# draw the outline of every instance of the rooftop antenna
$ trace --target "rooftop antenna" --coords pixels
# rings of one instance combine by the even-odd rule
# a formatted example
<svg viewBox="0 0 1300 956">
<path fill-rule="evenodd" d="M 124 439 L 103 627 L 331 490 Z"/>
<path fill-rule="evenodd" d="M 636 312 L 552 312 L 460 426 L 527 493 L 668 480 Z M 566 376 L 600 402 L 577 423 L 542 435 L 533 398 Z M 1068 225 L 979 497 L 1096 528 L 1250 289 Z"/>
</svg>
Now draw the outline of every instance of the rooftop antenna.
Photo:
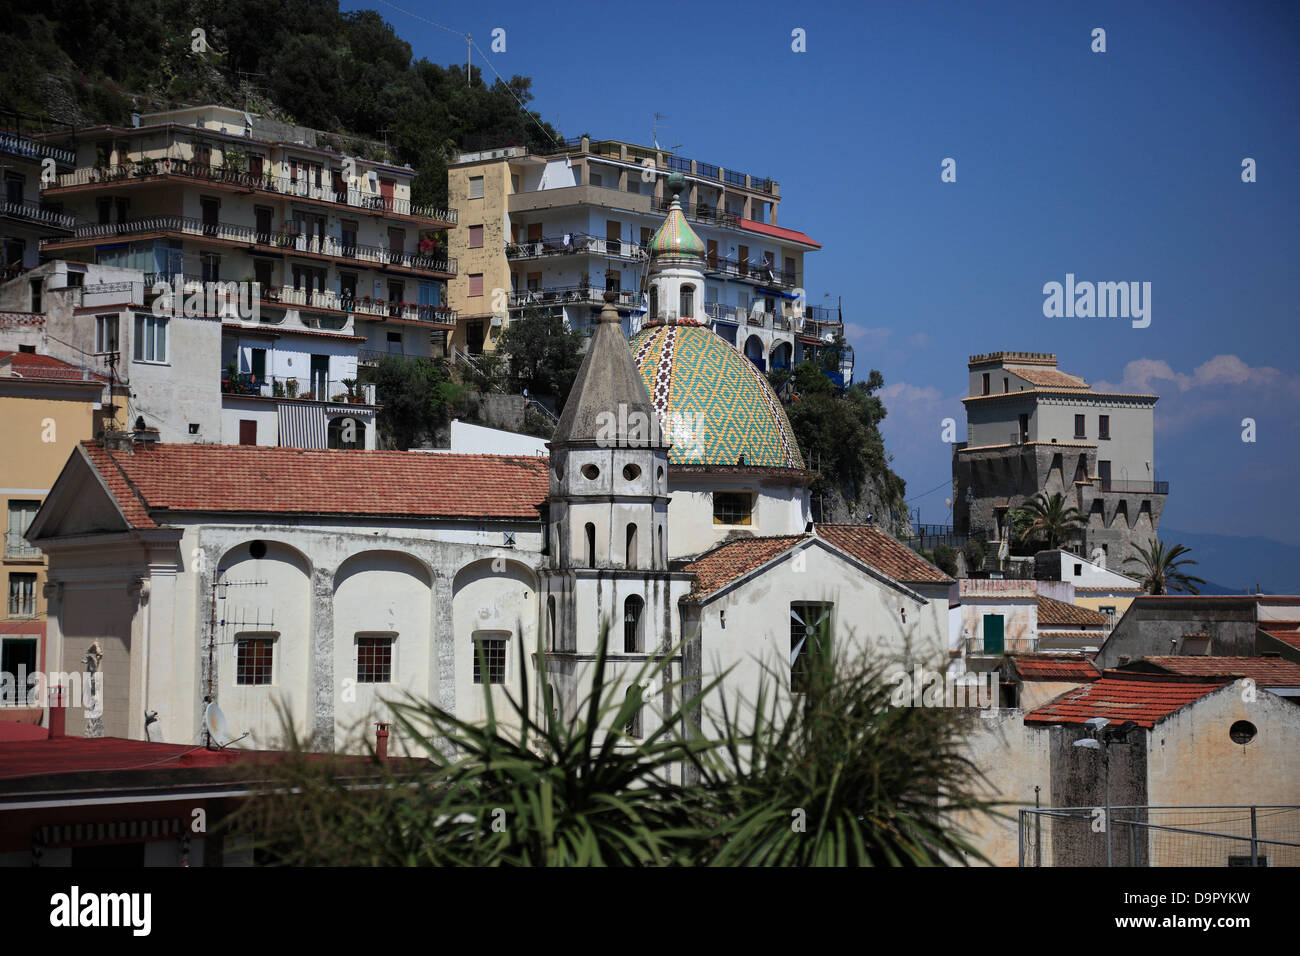
<svg viewBox="0 0 1300 956">
<path fill-rule="evenodd" d="M 470 62 L 472 47 L 472 35 L 466 32 L 467 48 L 467 67 L 466 71 L 467 75 L 467 86 L 472 85 L 472 74 Z"/>
<path fill-rule="evenodd" d="M 652 137 L 652 141 L 653 145 L 656 150 L 663 148 L 673 152 L 675 155 L 681 146 L 680 142 L 670 147 L 660 147 L 657 138 L 657 128 L 660 121 L 670 118 L 668 114 L 663 114 L 655 111 L 653 114 Z"/>
</svg>

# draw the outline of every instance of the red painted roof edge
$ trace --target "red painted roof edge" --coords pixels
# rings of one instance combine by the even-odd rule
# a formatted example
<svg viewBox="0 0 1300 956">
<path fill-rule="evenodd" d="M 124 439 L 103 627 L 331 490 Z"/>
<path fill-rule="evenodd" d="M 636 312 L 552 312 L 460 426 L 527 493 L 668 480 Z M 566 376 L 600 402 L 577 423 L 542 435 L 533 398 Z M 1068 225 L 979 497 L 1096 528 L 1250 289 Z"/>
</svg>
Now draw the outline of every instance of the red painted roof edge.
<svg viewBox="0 0 1300 956">
<path fill-rule="evenodd" d="M 823 246 L 804 233 L 747 219 L 741 218 L 739 222 L 741 228 L 762 234 L 778 238 L 782 238 L 809 245 L 819 249 Z"/>
</svg>

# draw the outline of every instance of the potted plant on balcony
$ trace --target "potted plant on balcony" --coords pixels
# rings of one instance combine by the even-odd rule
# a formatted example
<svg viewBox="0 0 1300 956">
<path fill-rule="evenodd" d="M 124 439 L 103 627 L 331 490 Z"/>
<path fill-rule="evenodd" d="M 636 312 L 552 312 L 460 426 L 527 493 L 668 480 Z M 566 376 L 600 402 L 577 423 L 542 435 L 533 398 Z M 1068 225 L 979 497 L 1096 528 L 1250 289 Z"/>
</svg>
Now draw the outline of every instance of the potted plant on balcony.
<svg viewBox="0 0 1300 956">
<path fill-rule="evenodd" d="M 291 378 L 287 380 L 286 386 L 289 398 L 296 398 L 298 393 L 299 387 L 297 379 Z"/>
<path fill-rule="evenodd" d="M 282 398 L 286 396 L 285 383 L 281 380 L 277 379 L 272 382 L 272 391 L 273 397 Z"/>
<path fill-rule="evenodd" d="M 356 379 L 347 378 L 341 380 L 347 391 L 347 399 L 349 403 L 356 404 L 361 404 L 360 397 L 356 393 L 356 387 L 357 383 Z"/>
<path fill-rule="evenodd" d="M 237 367 L 235 361 L 232 360 L 226 364 L 224 377 L 222 383 L 222 391 L 228 393 L 234 390 L 237 377 Z"/>
</svg>

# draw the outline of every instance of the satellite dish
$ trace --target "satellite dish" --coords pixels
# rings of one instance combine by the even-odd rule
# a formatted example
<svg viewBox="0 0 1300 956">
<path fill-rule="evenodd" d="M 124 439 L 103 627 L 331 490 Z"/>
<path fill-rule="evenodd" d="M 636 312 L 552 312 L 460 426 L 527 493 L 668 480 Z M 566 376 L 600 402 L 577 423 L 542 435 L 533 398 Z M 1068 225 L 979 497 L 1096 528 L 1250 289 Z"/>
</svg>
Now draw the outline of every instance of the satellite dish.
<svg viewBox="0 0 1300 956">
<path fill-rule="evenodd" d="M 212 743 L 219 747 L 223 747 L 232 741 L 223 712 L 215 702 L 211 702 L 206 706 L 203 723 Z"/>
</svg>

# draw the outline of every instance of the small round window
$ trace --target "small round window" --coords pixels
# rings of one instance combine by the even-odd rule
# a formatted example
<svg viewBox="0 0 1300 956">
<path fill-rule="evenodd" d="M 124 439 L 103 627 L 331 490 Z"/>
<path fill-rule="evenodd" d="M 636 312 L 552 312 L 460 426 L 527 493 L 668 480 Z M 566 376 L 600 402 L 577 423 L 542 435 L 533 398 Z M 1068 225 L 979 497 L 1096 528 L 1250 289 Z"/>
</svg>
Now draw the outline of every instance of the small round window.
<svg viewBox="0 0 1300 956">
<path fill-rule="evenodd" d="M 635 480 L 641 475 L 641 469 L 636 464 L 627 464 L 623 469 L 623 476 L 626 480 L 631 481 Z"/>
<path fill-rule="evenodd" d="M 600 472 L 598 467 L 594 464 L 586 464 L 581 470 L 584 477 L 593 481 L 599 477 Z"/>
<path fill-rule="evenodd" d="M 257 559 L 263 559 L 267 553 L 267 546 L 265 541 L 257 540 L 250 543 L 249 548 L 249 553 L 252 558 Z"/>
<path fill-rule="evenodd" d="M 1233 723 L 1229 730 L 1230 739 L 1235 743 L 1244 745 L 1251 742 L 1256 736 L 1258 732 L 1256 727 L 1252 722 L 1241 720 Z"/>
</svg>

